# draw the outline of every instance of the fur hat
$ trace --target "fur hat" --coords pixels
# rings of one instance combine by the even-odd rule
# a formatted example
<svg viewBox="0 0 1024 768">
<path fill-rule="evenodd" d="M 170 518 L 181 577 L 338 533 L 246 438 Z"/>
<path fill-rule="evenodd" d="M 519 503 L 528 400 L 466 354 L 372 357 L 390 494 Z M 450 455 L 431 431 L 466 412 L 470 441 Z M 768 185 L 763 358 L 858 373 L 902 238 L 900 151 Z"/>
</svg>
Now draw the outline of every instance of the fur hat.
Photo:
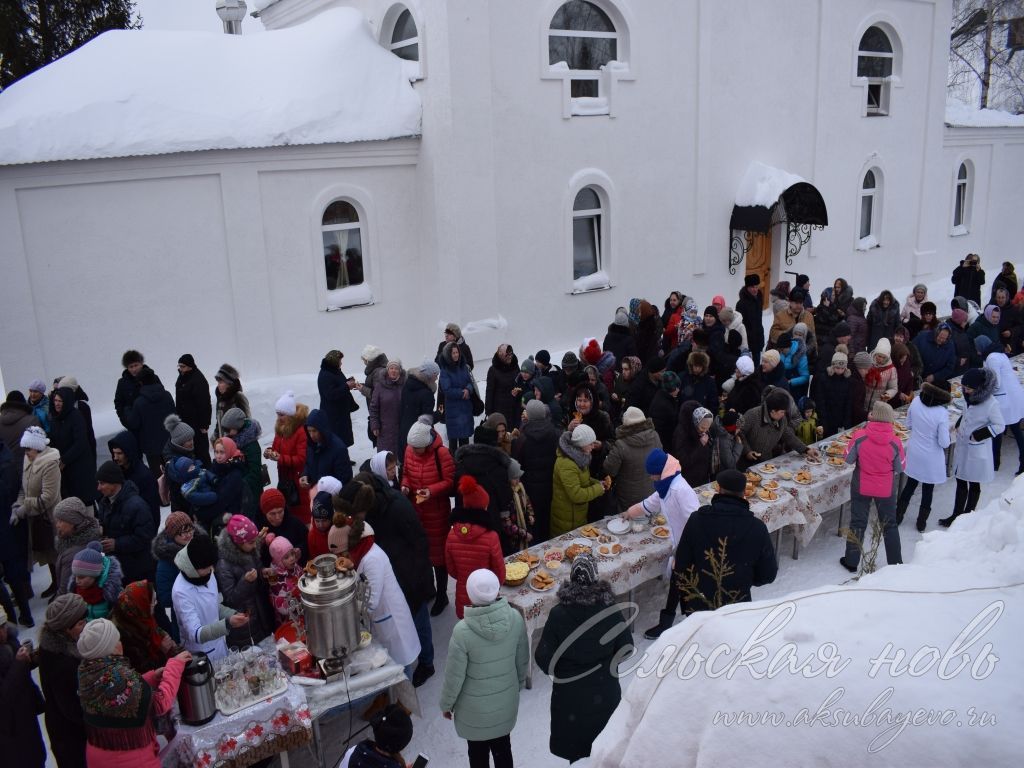
<svg viewBox="0 0 1024 768">
<path fill-rule="evenodd" d="M 708 354 L 699 350 L 694 350 L 689 353 L 686 362 L 688 370 L 692 373 L 695 367 L 701 367 L 706 374 L 709 370 L 710 364 L 710 358 Z"/>
<path fill-rule="evenodd" d="M 920 309 L 922 315 L 927 314 L 937 315 L 937 307 L 935 303 L 931 301 L 926 301 L 921 304 Z"/>
<path fill-rule="evenodd" d="M 332 496 L 340 492 L 342 488 L 342 482 L 330 475 L 326 475 L 321 477 L 316 486 L 318 492 L 326 492 Z"/>
<path fill-rule="evenodd" d="M 40 451 L 44 450 L 50 442 L 44 430 L 38 426 L 30 426 L 24 432 L 20 440 L 20 447 Z"/>
<path fill-rule="evenodd" d="M 103 553 L 101 544 L 97 541 L 92 541 L 87 544 L 85 548 L 81 550 L 74 556 L 71 569 L 73 576 L 85 576 L 95 578 L 99 577 L 103 574 L 105 557 Z"/>
<path fill-rule="evenodd" d="M 474 571 L 470 574 L 466 582 L 467 595 L 474 606 L 486 606 L 494 602 L 498 595 L 500 584 L 496 575 L 490 569 L 482 568 Z"/>
<path fill-rule="evenodd" d="M 265 516 L 271 511 L 277 509 L 281 509 L 286 507 L 286 500 L 284 494 L 276 488 L 267 488 L 261 495 L 259 502 L 260 510 Z"/>
<path fill-rule="evenodd" d="M 288 416 L 294 416 L 296 412 L 296 400 L 292 390 L 288 390 L 275 402 L 275 410 L 276 413 Z"/>
<path fill-rule="evenodd" d="M 951 401 L 950 385 L 947 381 L 941 380 L 934 383 L 923 382 L 920 398 L 923 404 L 927 406 L 943 406 L 948 405 Z"/>
<path fill-rule="evenodd" d="M 868 418 L 869 421 L 876 422 L 893 423 L 895 419 L 892 407 L 887 403 L 878 399 L 873 405 Z"/>
<path fill-rule="evenodd" d="M 407 437 L 407 444 L 414 448 L 427 448 L 433 441 L 433 437 L 431 428 L 418 420 L 410 428 Z"/>
<path fill-rule="evenodd" d="M 186 423 L 177 414 L 173 413 L 167 416 L 163 422 L 164 428 L 170 435 L 170 441 L 173 446 L 180 448 L 185 448 L 187 442 L 194 440 L 195 433 L 193 428 Z"/>
<path fill-rule="evenodd" d="M 761 282 L 760 275 L 755 273 L 746 275 L 744 279 L 744 286 L 746 287 L 759 286 Z"/>
<path fill-rule="evenodd" d="M 590 365 L 595 365 L 601 357 L 602 351 L 599 342 L 593 337 L 584 340 L 584 344 L 580 348 L 580 358 Z"/>
<path fill-rule="evenodd" d="M 547 406 L 541 401 L 536 399 L 532 399 L 526 403 L 525 410 L 529 421 L 540 421 L 548 418 L 549 410 Z"/>
<path fill-rule="evenodd" d="M 570 440 L 573 445 L 578 448 L 582 448 L 596 442 L 597 439 L 595 431 L 590 426 L 580 423 L 572 432 Z"/>
<path fill-rule="evenodd" d="M 771 349 L 763 352 L 761 356 L 762 365 L 767 362 L 772 370 L 779 365 L 781 358 L 780 354 L 777 350 Z"/>
<path fill-rule="evenodd" d="M 654 448 L 648 454 L 645 461 L 645 471 L 650 475 L 660 475 L 664 469 L 668 458 L 668 454 L 660 448 Z"/>
<path fill-rule="evenodd" d="M 172 538 L 180 534 L 190 528 L 194 528 L 194 524 L 192 519 L 186 512 L 180 511 L 173 511 L 167 518 L 164 524 L 164 532 L 166 536 Z"/>
<path fill-rule="evenodd" d="M 231 515 L 226 527 L 228 535 L 236 545 L 240 545 L 250 542 L 255 541 L 258 535 L 258 531 L 254 523 L 248 518 L 240 514 Z"/>
<path fill-rule="evenodd" d="M 125 480 L 121 467 L 112 461 L 107 461 L 102 464 L 96 472 L 96 480 L 99 482 L 120 485 L 124 484 Z"/>
<path fill-rule="evenodd" d="M 224 381 L 230 384 L 237 385 L 241 390 L 239 372 L 232 366 L 224 362 L 220 367 L 215 375 L 215 380 Z"/>
<path fill-rule="evenodd" d="M 630 406 L 623 412 L 622 421 L 623 426 L 631 426 L 641 424 L 645 421 L 646 417 L 642 410 L 634 406 Z"/>
<path fill-rule="evenodd" d="M 232 407 L 225 412 L 221 419 L 221 427 L 226 430 L 241 430 L 244 426 L 246 419 L 245 412 L 240 408 L 236 407 Z"/>
<path fill-rule="evenodd" d="M 445 333 L 450 333 L 455 336 L 456 340 L 462 337 L 462 332 L 460 326 L 453 322 L 446 323 L 445 330 L 444 328 Z"/>
<path fill-rule="evenodd" d="M 736 366 L 737 371 L 744 377 L 748 376 L 754 373 L 754 364 L 752 358 L 746 355 L 743 355 L 737 359 Z"/>
<path fill-rule="evenodd" d="M 86 660 L 96 659 L 113 654 L 120 639 L 120 634 L 115 624 L 110 620 L 103 618 L 99 618 L 87 623 L 76 643 L 77 649 L 82 658 Z"/>
<path fill-rule="evenodd" d="M 458 491 L 462 498 L 464 508 L 487 510 L 490 500 L 488 493 L 477 481 L 472 475 L 466 474 L 460 478 L 458 485 Z"/>
<path fill-rule="evenodd" d="M 91 505 L 87 507 L 78 497 L 70 496 L 57 503 L 53 510 L 53 519 L 71 524 L 76 530 L 82 525 L 94 518 L 94 509 Z"/>
<path fill-rule="evenodd" d="M 736 469 L 724 469 L 717 474 L 716 480 L 721 490 L 734 495 L 743 496 L 745 491 L 747 479 L 744 473 Z"/>
<path fill-rule="evenodd" d="M 789 407 L 790 399 L 787 393 L 783 390 L 775 388 L 768 395 L 765 400 L 765 403 L 768 411 L 778 411 L 780 410 L 787 411 Z"/>
<path fill-rule="evenodd" d="M 77 392 L 79 389 L 79 385 L 76 378 L 71 375 L 62 376 L 57 383 L 57 389 L 67 387 Z"/>
</svg>

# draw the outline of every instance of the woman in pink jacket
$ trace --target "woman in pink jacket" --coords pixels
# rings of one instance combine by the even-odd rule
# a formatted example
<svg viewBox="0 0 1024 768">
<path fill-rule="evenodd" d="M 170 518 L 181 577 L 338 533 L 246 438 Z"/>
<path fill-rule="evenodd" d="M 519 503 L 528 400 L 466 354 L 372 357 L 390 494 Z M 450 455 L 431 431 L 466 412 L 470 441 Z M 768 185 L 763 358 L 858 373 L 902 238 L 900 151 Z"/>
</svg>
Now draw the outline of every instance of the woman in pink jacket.
<svg viewBox="0 0 1024 768">
<path fill-rule="evenodd" d="M 856 572 L 859 565 L 865 530 L 867 526 L 871 500 L 874 500 L 878 517 L 882 525 L 887 564 L 901 564 L 901 546 L 896 516 L 897 478 L 905 469 L 905 457 L 903 447 L 893 428 L 894 416 L 893 409 L 886 402 L 878 401 L 872 406 L 866 428 L 856 432 L 846 448 L 845 463 L 855 465 L 851 491 L 851 529 L 857 541 L 847 541 L 845 556 L 839 561 L 849 572 Z"/>
<path fill-rule="evenodd" d="M 82 659 L 78 671 L 79 691 L 87 740 L 86 757 L 89 768 L 160 768 L 159 750 L 152 718 L 170 712 L 173 707 L 181 676 L 191 656 L 186 650 L 169 659 L 165 667 L 141 675 L 133 669 L 124 655 L 117 627 L 107 619 L 97 619 L 88 623 L 77 641 L 77 647 Z"/>
</svg>

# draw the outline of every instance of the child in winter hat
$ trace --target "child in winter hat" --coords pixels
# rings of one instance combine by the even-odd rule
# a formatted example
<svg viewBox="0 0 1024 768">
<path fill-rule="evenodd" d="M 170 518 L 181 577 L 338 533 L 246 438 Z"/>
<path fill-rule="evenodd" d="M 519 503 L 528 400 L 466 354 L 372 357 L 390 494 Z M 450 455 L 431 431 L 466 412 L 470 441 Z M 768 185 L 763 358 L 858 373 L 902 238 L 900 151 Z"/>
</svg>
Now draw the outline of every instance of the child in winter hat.
<svg viewBox="0 0 1024 768">
<path fill-rule="evenodd" d="M 268 534 L 269 550 L 273 565 L 264 573 L 270 584 L 270 593 L 271 601 L 278 618 L 278 625 L 285 623 L 289 617 L 290 602 L 299 598 L 298 583 L 304 571 L 299 561 L 301 552 L 285 537 Z"/>
<path fill-rule="evenodd" d="M 293 391 L 288 390 L 275 402 L 275 412 L 280 415 L 289 416 L 295 416 L 297 403 Z"/>
<path fill-rule="evenodd" d="M 81 596 L 88 606 L 86 619 L 91 620 L 108 616 L 122 589 L 122 575 L 119 562 L 114 557 L 105 555 L 99 542 L 93 541 L 75 555 L 71 565 L 72 576 L 68 584 L 68 592 Z"/>
<path fill-rule="evenodd" d="M 333 476 L 326 475 L 321 477 L 317 484 L 317 493 L 325 492 L 332 496 L 333 496 L 340 492 L 342 488 L 342 482 Z"/>
<path fill-rule="evenodd" d="M 311 514 L 312 521 L 307 538 L 309 558 L 314 559 L 319 556 L 330 552 L 329 543 L 329 532 L 331 528 L 334 512 L 333 507 L 332 494 L 325 491 L 319 491 L 315 496 L 312 503 Z"/>
<path fill-rule="evenodd" d="M 259 535 L 255 524 L 248 518 L 243 515 L 235 514 L 230 517 L 226 527 L 227 534 L 235 545 L 241 547 L 257 540 Z"/>
<path fill-rule="evenodd" d="M 192 427 L 187 424 L 176 414 L 172 413 L 165 418 L 163 423 L 165 429 L 170 435 L 170 441 L 173 446 L 188 451 L 193 449 L 194 445 L 194 431 Z"/>
</svg>

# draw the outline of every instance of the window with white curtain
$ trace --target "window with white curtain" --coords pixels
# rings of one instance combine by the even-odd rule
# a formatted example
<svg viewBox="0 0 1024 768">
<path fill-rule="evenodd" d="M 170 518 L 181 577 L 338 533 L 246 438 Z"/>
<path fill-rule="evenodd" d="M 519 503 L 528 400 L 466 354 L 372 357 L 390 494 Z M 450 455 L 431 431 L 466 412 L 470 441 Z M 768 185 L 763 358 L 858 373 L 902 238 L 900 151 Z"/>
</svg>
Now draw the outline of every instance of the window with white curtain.
<svg viewBox="0 0 1024 768">
<path fill-rule="evenodd" d="M 364 280 L 363 241 L 361 224 L 357 210 L 348 200 L 334 200 L 323 213 L 321 230 L 324 252 L 324 265 L 327 290 L 331 291 L 362 284 Z"/>
</svg>

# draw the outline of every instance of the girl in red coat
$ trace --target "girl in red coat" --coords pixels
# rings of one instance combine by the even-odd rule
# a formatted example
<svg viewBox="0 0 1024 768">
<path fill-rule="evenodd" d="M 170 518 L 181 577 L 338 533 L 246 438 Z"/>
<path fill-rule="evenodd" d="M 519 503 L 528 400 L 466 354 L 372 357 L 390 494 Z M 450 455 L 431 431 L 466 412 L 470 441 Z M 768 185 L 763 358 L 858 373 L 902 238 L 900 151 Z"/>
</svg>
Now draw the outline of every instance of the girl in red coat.
<svg viewBox="0 0 1024 768">
<path fill-rule="evenodd" d="M 448 604 L 447 590 L 448 576 L 445 560 L 445 546 L 450 526 L 450 495 L 453 488 L 455 466 L 451 455 L 439 436 L 426 424 L 418 421 L 409 429 L 403 464 L 401 491 L 413 501 L 419 518 L 427 535 L 431 560 L 437 585 L 435 602 L 431 609 L 431 616 L 440 615 Z"/>
<path fill-rule="evenodd" d="M 464 607 L 471 605 L 466 588 L 466 582 L 472 572 L 478 569 L 490 569 L 502 584 L 505 579 L 505 566 L 498 532 L 492 529 L 488 512 L 489 496 L 471 475 L 465 475 L 459 480 L 458 489 L 463 501 L 463 508 L 457 509 L 452 516 L 452 527 L 447 538 L 445 557 L 449 573 L 456 581 L 456 613 L 459 619 L 463 618 Z"/>
<path fill-rule="evenodd" d="M 294 394 L 289 390 L 274 404 L 277 415 L 275 426 L 275 435 L 272 445 L 264 451 L 264 458 L 277 462 L 279 480 L 278 487 L 289 501 L 288 511 L 308 527 L 311 521 L 308 494 L 300 490 L 298 479 L 303 473 L 306 460 L 307 437 L 304 428 L 309 411 L 308 407 L 295 401 Z"/>
</svg>

